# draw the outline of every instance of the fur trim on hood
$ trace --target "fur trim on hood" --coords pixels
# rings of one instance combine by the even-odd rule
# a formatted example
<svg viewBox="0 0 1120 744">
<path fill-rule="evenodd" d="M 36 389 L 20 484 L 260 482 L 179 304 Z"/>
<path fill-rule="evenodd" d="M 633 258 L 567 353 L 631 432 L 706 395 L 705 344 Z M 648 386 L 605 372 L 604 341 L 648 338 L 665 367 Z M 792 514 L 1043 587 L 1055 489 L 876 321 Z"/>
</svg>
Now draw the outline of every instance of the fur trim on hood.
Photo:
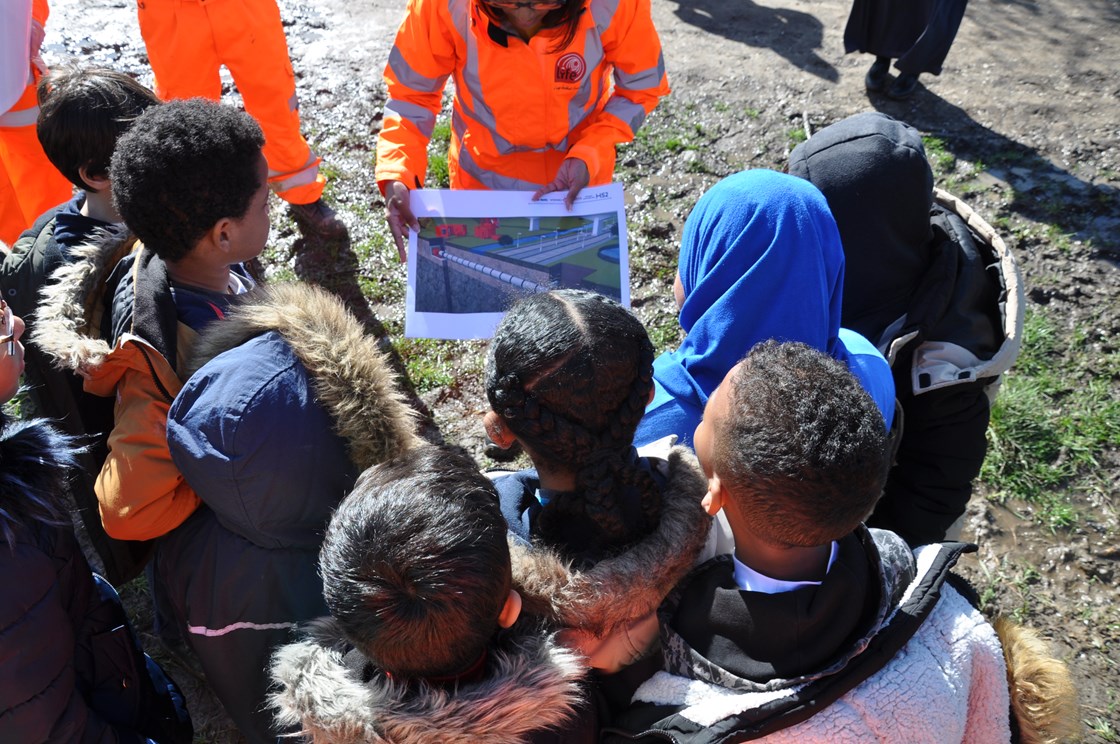
<svg viewBox="0 0 1120 744">
<path fill-rule="evenodd" d="M 393 370 L 378 345 L 378 339 L 368 334 L 337 297 L 319 288 L 304 284 L 292 283 L 267 286 L 246 295 L 243 301 L 230 308 L 226 320 L 208 325 L 193 347 L 187 363 L 187 374 L 192 374 L 214 357 L 268 331 L 277 331 L 291 347 L 314 381 L 316 396 L 336 424 L 336 430 L 348 443 L 350 458 L 361 470 L 404 452 L 422 443 L 417 433 L 417 417 L 398 388 Z"/>
<path fill-rule="evenodd" d="M 362 670 L 344 660 L 345 643 L 337 626 L 329 619 L 318 624 L 318 637 L 282 647 L 274 656 L 271 675 L 279 690 L 272 695 L 271 704 L 278 710 L 277 719 L 282 726 L 302 726 L 301 734 L 320 744 L 428 744 L 435 741 L 463 744 L 506 744 L 523 740 L 534 731 L 559 727 L 570 718 L 581 699 L 580 682 L 586 669 L 576 654 L 557 644 L 552 636 L 523 629 L 510 631 L 489 651 L 486 679 L 449 689 L 433 688 L 426 684 L 404 685 L 375 672 L 369 682 L 362 680 Z"/>
<path fill-rule="evenodd" d="M 656 530 L 620 555 L 600 561 L 589 569 L 580 572 L 555 552 L 539 544 L 527 545 L 518 540 L 510 540 L 514 586 L 523 598 L 525 614 L 544 618 L 560 626 L 578 629 L 602 636 L 654 612 L 668 593 L 692 568 L 707 538 L 712 520 L 699 504 L 708 484 L 693 453 L 685 447 L 674 447 L 669 454 L 669 478 L 664 490 L 661 519 Z"/>
<path fill-rule="evenodd" d="M 72 260 L 55 270 L 42 290 L 32 340 L 43 352 L 53 357 L 56 367 L 77 372 L 99 366 L 112 349 L 107 340 L 100 337 L 101 302 L 106 280 L 121 259 L 137 246 L 136 237 L 123 230 L 105 230 L 95 240 L 71 250 Z"/>
<path fill-rule="evenodd" d="M 1011 706 L 1019 731 L 1019 741 L 1023 744 L 1055 744 L 1076 739 L 1080 731 L 1076 689 L 1067 665 L 1053 654 L 1046 643 L 1034 630 L 1021 626 L 1009 618 L 1001 616 L 996 618 L 993 624 L 1001 644 L 1007 668 L 1011 697 Z"/>
</svg>

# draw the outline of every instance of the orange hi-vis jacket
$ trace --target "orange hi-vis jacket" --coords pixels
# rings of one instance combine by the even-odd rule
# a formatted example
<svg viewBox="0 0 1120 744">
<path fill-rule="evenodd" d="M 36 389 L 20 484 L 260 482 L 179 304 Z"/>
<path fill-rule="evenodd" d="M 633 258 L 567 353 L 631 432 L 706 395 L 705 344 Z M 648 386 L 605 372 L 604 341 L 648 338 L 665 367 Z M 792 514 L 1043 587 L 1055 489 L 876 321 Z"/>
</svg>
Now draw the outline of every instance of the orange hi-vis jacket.
<svg viewBox="0 0 1120 744">
<path fill-rule="evenodd" d="M 301 134 L 295 79 L 277 0 L 138 0 L 139 26 L 156 80 L 156 92 L 162 100 L 202 97 L 217 101 L 221 94 L 220 67 L 227 67 L 241 95 L 247 112 L 258 122 L 266 138 L 263 153 L 269 167 L 268 185 L 282 200 L 299 205 L 320 199 L 326 180 L 319 170 L 321 161 Z"/>
<path fill-rule="evenodd" d="M 48 160 L 37 137 L 36 124 L 39 111 L 36 90 L 39 74 L 30 61 L 29 29 L 32 22 L 44 27 L 50 10 L 45 0 L 22 0 L 10 3 L 6 0 L 0 13 L 0 64 L 12 66 L 4 71 L 5 89 L 11 82 L 11 90 L 0 91 L 0 191 L 0 242 L 9 245 L 45 211 L 69 199 L 73 190 L 72 185 Z"/>
<path fill-rule="evenodd" d="M 389 98 L 377 150 L 375 176 L 378 182 L 399 180 L 411 188 L 422 186 L 427 166 L 427 144 L 434 127 L 447 77 L 453 76 L 455 87 L 451 145 L 448 158 L 451 188 L 533 190 L 552 181 L 565 157 L 579 158 L 587 165 L 592 186 L 612 180 L 616 144 L 631 140 L 647 114 L 669 90 L 660 43 L 650 15 L 650 0 L 585 0 L 574 39 L 566 48 L 554 49 L 565 32 L 560 28 L 541 30 L 527 42 L 493 23 L 472 0 L 409 0 L 407 16 L 400 27 L 385 72 Z"/>
</svg>

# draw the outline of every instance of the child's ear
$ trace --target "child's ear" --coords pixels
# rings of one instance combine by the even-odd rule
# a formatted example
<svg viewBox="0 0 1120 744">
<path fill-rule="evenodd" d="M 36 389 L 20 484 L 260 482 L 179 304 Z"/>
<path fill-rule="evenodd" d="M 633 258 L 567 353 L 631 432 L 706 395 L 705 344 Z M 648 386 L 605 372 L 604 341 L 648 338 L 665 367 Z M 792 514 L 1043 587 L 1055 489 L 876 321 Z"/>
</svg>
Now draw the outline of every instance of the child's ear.
<svg viewBox="0 0 1120 744">
<path fill-rule="evenodd" d="M 522 607 L 522 599 L 520 595 L 517 591 L 511 589 L 504 605 L 498 617 L 498 623 L 501 628 L 510 628 L 519 617 Z"/>
<path fill-rule="evenodd" d="M 710 516 L 714 516 L 723 508 L 724 496 L 721 483 L 718 476 L 714 473 L 708 480 L 708 491 L 701 501 L 701 505 Z"/>
<path fill-rule="evenodd" d="M 110 185 L 110 181 L 107 175 L 92 175 L 89 170 L 89 163 L 79 167 L 79 176 L 89 191 L 98 192 L 106 190 Z"/>
<path fill-rule="evenodd" d="M 227 217 L 223 217 L 217 221 L 209 231 L 209 235 L 214 245 L 224 252 L 228 252 L 232 249 L 233 231 L 233 220 Z"/>
<path fill-rule="evenodd" d="M 507 449 L 512 446 L 515 440 L 515 436 L 505 425 L 500 415 L 491 409 L 484 416 L 484 427 L 488 437 L 494 444 L 503 449 Z"/>
</svg>

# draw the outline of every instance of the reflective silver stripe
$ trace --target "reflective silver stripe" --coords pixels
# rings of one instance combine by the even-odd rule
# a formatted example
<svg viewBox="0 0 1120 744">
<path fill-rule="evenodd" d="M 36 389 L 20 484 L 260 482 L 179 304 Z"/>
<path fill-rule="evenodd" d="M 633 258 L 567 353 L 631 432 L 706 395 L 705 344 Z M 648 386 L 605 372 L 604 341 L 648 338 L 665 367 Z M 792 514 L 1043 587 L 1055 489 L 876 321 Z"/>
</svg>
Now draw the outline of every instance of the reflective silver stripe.
<svg viewBox="0 0 1120 744">
<path fill-rule="evenodd" d="M 459 148 L 459 168 L 490 189 L 495 190 L 535 190 L 543 185 L 506 176 L 483 169 L 474 162 L 466 148 Z"/>
<path fill-rule="evenodd" d="M 461 142 L 466 130 L 466 123 L 461 116 L 459 108 L 455 107 L 452 112 L 452 130 L 455 138 Z"/>
<path fill-rule="evenodd" d="M 515 144 L 499 134 L 497 118 L 486 101 L 480 76 L 479 41 L 474 33 L 465 33 L 466 63 L 456 77 L 456 81 L 470 96 L 459 96 L 452 126 L 460 140 L 469 125 L 485 128 L 489 133 L 498 154 L 505 155 L 520 152 L 545 152 L 551 150 L 566 152 L 570 145 L 568 136 L 559 142 L 536 147 Z M 601 64 L 604 57 L 601 36 L 602 30 L 609 24 L 619 5 L 619 0 L 592 0 L 593 17 L 599 28 L 588 28 L 582 53 L 586 71 L 579 89 L 568 101 L 566 132 L 574 131 L 597 107 L 592 99 L 599 79 L 594 72 Z M 466 12 L 464 0 L 448 0 L 448 6 L 453 15 Z M 599 90 L 598 94 L 603 95 L 606 90 Z"/>
<path fill-rule="evenodd" d="M 646 115 L 644 107 L 620 96 L 615 95 L 607 104 L 604 111 L 617 117 L 627 124 L 631 129 L 632 133 L 636 132 L 641 126 Z"/>
<path fill-rule="evenodd" d="M 298 94 L 294 91 L 290 98 L 288 103 L 290 111 L 299 111 L 299 105 Z"/>
<path fill-rule="evenodd" d="M 7 128 L 17 128 L 31 126 L 36 123 L 39 111 L 39 106 L 33 106 L 26 109 L 8 111 L 0 116 L 0 127 Z"/>
<path fill-rule="evenodd" d="M 420 131 L 424 137 L 430 137 L 434 128 L 436 120 L 436 115 L 425 107 L 404 101 L 390 99 L 385 106 L 385 112 L 387 119 L 391 115 L 412 122 Z"/>
<path fill-rule="evenodd" d="M 580 88 L 570 100 L 568 107 L 568 132 L 572 131 L 581 124 L 595 106 L 589 105 L 593 89 L 599 78 L 595 73 L 604 56 L 600 35 L 595 28 L 589 28 L 586 33 L 583 55 L 585 63 L 585 72 Z M 564 141 L 557 145 L 557 149 L 567 150 L 567 136 Z M 600 91 L 601 96 L 605 91 Z"/>
<path fill-rule="evenodd" d="M 480 128 L 486 128 L 490 133 L 499 154 L 506 155 L 518 152 L 545 152 L 551 150 L 567 151 L 568 147 L 566 138 L 560 143 L 537 148 L 513 144 L 503 138 L 495 131 L 471 115 L 473 113 L 463 105 L 461 111 L 458 107 L 454 109 L 452 119 L 452 126 L 456 137 L 461 141 L 467 130 L 467 119 L 477 121 Z M 459 99 L 460 105 L 463 99 Z"/>
<path fill-rule="evenodd" d="M 283 174 L 270 170 L 268 174 L 270 188 L 275 192 L 280 193 L 296 187 L 312 183 L 317 179 L 319 158 L 315 153 L 311 152 L 308 159 L 302 168 L 289 174 Z M 280 181 L 271 181 L 278 176 L 286 176 Z"/>
<path fill-rule="evenodd" d="M 592 0 L 590 5 L 593 18 L 600 31 L 604 31 L 608 28 L 619 5 L 619 0 Z"/>
<path fill-rule="evenodd" d="M 431 78 L 423 75 L 413 70 L 399 49 L 395 46 L 391 49 L 388 65 L 396 79 L 402 84 L 411 89 L 422 92 L 433 93 L 441 91 L 446 83 L 447 76 L 442 76 L 438 78 Z"/>
<path fill-rule="evenodd" d="M 188 632 L 193 635 L 199 635 L 209 637 L 220 637 L 237 630 L 248 630 L 265 631 L 298 628 L 298 623 L 290 622 L 266 623 L 237 622 L 220 628 L 213 629 L 203 626 L 188 625 Z"/>
<path fill-rule="evenodd" d="M 465 39 L 471 36 L 469 32 L 469 8 L 472 0 L 448 0 L 448 11 L 451 16 L 453 27 L 458 30 L 461 36 Z"/>
<path fill-rule="evenodd" d="M 663 55 L 660 55 L 656 66 L 629 75 L 616 67 L 614 73 L 616 84 L 620 87 L 632 90 L 653 88 L 658 85 L 665 72 Z"/>
<path fill-rule="evenodd" d="M 514 144 L 500 135 L 498 131 L 496 116 L 486 102 L 479 74 L 479 42 L 474 33 L 466 33 L 464 39 L 467 49 L 466 62 L 457 80 L 461 80 L 462 84 L 470 93 L 470 107 L 463 98 L 459 96 L 459 103 L 463 111 L 464 116 L 489 131 L 495 148 L 499 154 L 506 155 L 516 152 L 543 152 L 550 149 L 560 149 L 562 145 L 557 145 L 535 148 Z M 449 0 L 453 13 L 460 4 L 466 6 L 459 0 Z M 567 149 L 565 140 L 562 149 Z M 465 122 L 460 121 L 460 125 L 465 126 Z M 461 138 L 463 130 L 458 130 Z"/>
<path fill-rule="evenodd" d="M 466 116 L 477 122 L 491 133 L 496 148 L 500 154 L 508 154 L 518 149 L 510 142 L 498 134 L 496 118 L 492 110 L 486 103 L 479 74 L 479 46 L 474 34 L 467 34 L 465 38 L 467 50 L 466 63 L 460 73 L 459 78 L 470 93 L 470 106 L 460 97 L 459 101 Z"/>
</svg>

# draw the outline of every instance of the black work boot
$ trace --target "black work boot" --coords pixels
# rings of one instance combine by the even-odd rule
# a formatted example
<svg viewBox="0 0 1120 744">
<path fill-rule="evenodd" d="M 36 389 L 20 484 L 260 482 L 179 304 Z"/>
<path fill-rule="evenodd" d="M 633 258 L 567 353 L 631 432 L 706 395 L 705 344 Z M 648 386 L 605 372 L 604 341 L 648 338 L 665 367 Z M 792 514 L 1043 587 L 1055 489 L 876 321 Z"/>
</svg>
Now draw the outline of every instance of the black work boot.
<svg viewBox="0 0 1120 744">
<path fill-rule="evenodd" d="M 884 89 L 888 76 L 891 61 L 889 57 L 877 56 L 875 61 L 868 71 L 865 77 L 865 86 L 868 91 L 873 92 L 878 92 Z"/>
<path fill-rule="evenodd" d="M 887 96 L 896 100 L 902 100 L 908 98 L 913 95 L 917 88 L 919 75 L 910 73 L 904 73 L 899 75 L 887 91 Z"/>
</svg>

